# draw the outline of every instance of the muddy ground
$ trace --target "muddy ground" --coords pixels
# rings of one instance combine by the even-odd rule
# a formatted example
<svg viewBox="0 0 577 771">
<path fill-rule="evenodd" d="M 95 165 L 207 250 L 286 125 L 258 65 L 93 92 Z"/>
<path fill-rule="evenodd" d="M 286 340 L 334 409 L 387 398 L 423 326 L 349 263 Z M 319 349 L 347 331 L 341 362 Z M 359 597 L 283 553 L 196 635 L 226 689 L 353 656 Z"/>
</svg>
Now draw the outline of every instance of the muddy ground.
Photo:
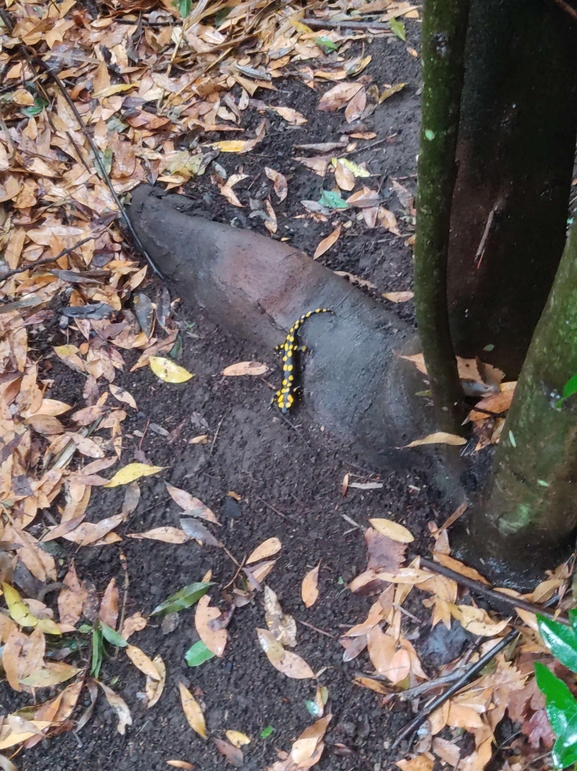
<svg viewBox="0 0 577 771">
<path fill-rule="evenodd" d="M 145 367 L 116 381 L 134 395 L 140 411 L 125 422 L 123 464 L 136 459 L 168 467 L 161 477 L 142 481 L 140 506 L 119 530 L 119 535 L 179 523 L 179 509 L 168 497 L 163 479 L 190 492 L 212 508 L 222 524 L 221 539 L 238 560 L 271 535 L 283 541 L 282 555 L 268 579 L 286 611 L 297 618 L 299 638 L 297 648 L 329 690 L 332 721 L 319 771 L 386 770 L 404 753 L 388 751 L 389 745 L 411 714 L 407 705 L 382 706 L 380 695 L 351 684 L 354 673 L 372 671 L 366 654 L 345 665 L 337 635 L 366 616 L 371 599 L 353 596 L 345 586 L 366 564 L 363 530 L 369 516 L 389 517 L 408 525 L 417 536 L 412 552 L 428 549 L 427 522 L 443 520 L 450 512 L 433 489 L 408 465 L 406 471 L 376 474 L 335 443 L 307 414 L 306 396 L 289 423 L 268 408 L 272 385 L 278 382 L 278 368 L 266 379 L 224 378 L 219 374 L 226 365 L 253 358 L 277 367 L 272 351 L 253 350 L 192 312 L 178 312 L 183 342 L 181 363 L 196 375 L 191 382 L 180 386 L 163 384 Z M 193 610 L 181 612 L 179 627 L 164 635 L 156 618 L 132 640 L 152 657 L 160 653 L 168 669 L 166 689 L 158 704 L 149 711 L 143 705 L 144 678 L 123 655 L 105 662 L 101 678 L 120 692 L 132 711 L 134 723 L 123 737 L 116 732 L 117 717 L 100 697 L 92 720 L 77 734 L 66 733 L 21 754 L 17 761 L 22 771 L 165 770 L 167 759 L 185 759 L 204 771 L 217 771 L 227 764 L 210 740 L 204 743 L 187 725 L 179 700 L 179 680 L 200 695 L 210 735 L 223 738 L 225 729 L 241 730 L 253 739 L 245 750 L 245 769 L 262 771 L 277 759 L 275 748 L 289 750 L 292 742 L 312 721 L 304 702 L 314 696 L 314 681 L 290 680 L 273 669 L 257 643 L 255 628 L 266 626 L 260 596 L 253 603 L 237 611 L 229 627 L 230 640 L 224 656 L 191 670 L 184 661 L 184 653 L 197 638 Z M 304 214 L 300 199 L 319 199 L 324 180 L 294 161 L 293 144 L 337 140 L 344 122 L 342 113 L 319 113 L 316 108 L 320 96 L 295 79 L 276 81 L 279 91 L 257 95 L 268 103 L 295 107 L 309 118 L 305 126 L 296 130 L 268 112 L 269 131 L 257 149 L 248 155 L 219 157 L 228 174 L 242 170 L 250 178 L 235 188 L 242 203 L 269 190 L 264 165 L 283 172 L 289 181 L 289 196 L 281 205 L 274 199 L 281 237 L 310 254 L 339 218 L 325 224 L 295 216 Z M 130 583 L 126 613 L 149 613 L 158 602 L 211 570 L 216 585 L 211 594 L 217 602 L 237 569 L 222 550 L 190 543 L 178 546 L 126 538 L 119 545 L 78 549 L 58 545 L 63 576 L 74 558 L 79 575 L 102 591 L 114 575 L 122 588 L 125 577 L 119 556 L 125 555 Z M 407 43 L 418 49 L 418 24 L 408 21 L 408 43 L 392 37 L 364 43 L 373 60 L 366 71 L 377 84 L 407 82 L 405 89 L 382 104 L 365 124 L 377 134 L 373 147 L 349 156 L 357 162 L 366 161 L 389 208 L 403 213 L 391 187 L 393 177 L 414 191 L 417 149 L 419 61 L 407 52 Z M 411 289 L 411 256 L 405 240 L 357 222 L 321 260 L 331 268 L 347 271 L 374 283 L 380 292 Z M 261 219 L 247 219 L 247 211 L 230 206 L 205 176 L 186 190 L 217 220 L 266 232 Z M 83 380 L 53 360 L 55 385 L 49 395 L 73 403 L 82 392 Z M 405 618 L 404 632 L 423 654 L 431 629 L 418 600 L 404 604 L 418 619 Z M 321 560 L 320 601 L 307 611 L 299 597 L 302 577 Z M 96 521 L 119 510 L 121 493 L 100 490 L 92 499 L 89 518 Z M 344 473 L 383 482 L 382 490 L 350 490 L 346 498 L 340 494 Z M 48 336 L 42 331 L 34 342 L 41 347 L 67 342 L 55 323 Z M 17 704 L 5 688 L 2 709 L 11 710 Z M 405 319 L 412 317 L 412 303 L 395 306 Z M 176 434 L 172 439 L 150 430 L 151 423 Z M 207 433 L 207 445 L 189 445 L 190 438 Z M 258 124 L 259 112 L 247 110 L 248 127 Z M 153 283 L 145 289 L 153 300 L 160 286 Z M 275 730 L 267 740 L 258 736 L 269 725 Z M 433 662 L 424 655 L 424 664 L 433 675 Z"/>
</svg>

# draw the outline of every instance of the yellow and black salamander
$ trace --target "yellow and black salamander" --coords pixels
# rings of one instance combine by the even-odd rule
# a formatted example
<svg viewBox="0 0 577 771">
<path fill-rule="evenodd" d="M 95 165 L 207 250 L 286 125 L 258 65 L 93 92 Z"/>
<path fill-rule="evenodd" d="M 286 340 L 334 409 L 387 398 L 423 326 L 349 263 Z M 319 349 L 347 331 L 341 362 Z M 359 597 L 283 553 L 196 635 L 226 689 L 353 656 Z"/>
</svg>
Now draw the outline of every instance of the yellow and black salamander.
<svg viewBox="0 0 577 771">
<path fill-rule="evenodd" d="M 292 325 L 283 344 L 275 348 L 282 356 L 282 365 L 283 377 L 282 384 L 273 398 L 273 402 L 277 405 L 281 412 L 285 414 L 289 412 L 295 401 L 295 393 L 297 384 L 298 366 L 298 355 L 306 350 L 306 346 L 299 346 L 297 332 L 304 322 L 313 315 L 323 313 L 335 313 L 331 310 L 326 308 L 319 308 L 303 315 Z"/>
</svg>

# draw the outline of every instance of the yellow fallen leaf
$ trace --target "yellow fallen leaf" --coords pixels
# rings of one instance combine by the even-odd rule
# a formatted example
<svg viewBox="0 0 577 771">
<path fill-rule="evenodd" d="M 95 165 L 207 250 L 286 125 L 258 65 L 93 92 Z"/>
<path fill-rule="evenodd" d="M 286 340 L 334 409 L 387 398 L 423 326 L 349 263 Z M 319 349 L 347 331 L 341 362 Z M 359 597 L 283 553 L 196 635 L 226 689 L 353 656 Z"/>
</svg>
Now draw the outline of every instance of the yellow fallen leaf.
<svg viewBox="0 0 577 771">
<path fill-rule="evenodd" d="M 296 654 L 290 651 L 286 651 L 270 631 L 262 629 L 256 629 L 259 643 L 273 667 L 288 677 L 295 679 L 303 679 L 314 678 L 314 673 L 306 661 Z"/>
<path fill-rule="evenodd" d="M 168 760 L 167 765 L 177 768 L 184 769 L 188 771 L 192 771 L 194 769 L 194 765 L 186 761 L 180 760 Z"/>
<path fill-rule="evenodd" d="M 342 225 L 338 224 L 336 228 L 325 238 L 321 240 L 317 247 L 313 256 L 313 259 L 317 259 L 330 249 L 336 242 L 339 238 L 342 230 Z"/>
<path fill-rule="evenodd" d="M 368 520 L 375 530 L 382 535 L 389 537 L 392 540 L 402 543 L 411 543 L 415 538 L 407 528 L 400 524 L 384 518 L 373 518 Z"/>
<path fill-rule="evenodd" d="M 229 366 L 224 369 L 221 374 L 224 376 L 242 376 L 246 375 L 257 376 L 263 375 L 267 373 L 269 369 L 268 365 L 254 361 L 248 361 L 244 362 L 240 362 Z"/>
<path fill-rule="evenodd" d="M 250 743 L 250 738 L 245 734 L 241 732 L 233 730 L 225 730 L 225 735 L 232 745 L 238 748 Z"/>
<path fill-rule="evenodd" d="M 305 575 L 301 588 L 301 596 L 304 603 L 307 608 L 311 607 L 317 600 L 319 595 L 318 586 L 320 563 Z"/>
<path fill-rule="evenodd" d="M 158 681 L 162 678 L 158 670 L 150 658 L 139 648 L 130 644 L 125 647 L 126 653 L 134 665 L 138 669 L 145 675 L 153 680 Z"/>
<path fill-rule="evenodd" d="M 184 383 L 191 379 L 194 375 L 176 363 L 171 359 L 158 356 L 150 356 L 149 361 L 150 369 L 162 380 L 171 383 Z"/>
<path fill-rule="evenodd" d="M 249 556 L 246 561 L 246 564 L 254 563 L 272 556 L 279 552 L 282 547 L 281 541 L 277 537 L 273 537 L 266 540 L 255 549 Z"/>
<path fill-rule="evenodd" d="M 179 689 L 182 706 L 186 719 L 193 730 L 203 738 L 207 738 L 206 726 L 204 716 L 201 707 L 187 688 L 180 681 Z"/>
<path fill-rule="evenodd" d="M 421 439 L 415 440 L 404 446 L 404 448 L 409 448 L 426 445 L 437 444 L 444 444 L 457 446 L 466 444 L 466 439 L 460 436 L 444 432 L 435 432 Z"/>
<path fill-rule="evenodd" d="M 255 137 L 253 139 L 245 140 L 225 140 L 212 143 L 213 147 L 217 148 L 222 152 L 241 153 L 250 152 L 263 138 L 265 134 L 265 121 L 262 121 L 256 131 Z"/>
<path fill-rule="evenodd" d="M 143 463 L 134 462 L 127 465 L 115 473 L 113 477 L 103 487 L 110 488 L 128 484 L 140 478 L 158 473 L 167 467 L 154 466 Z"/>
</svg>

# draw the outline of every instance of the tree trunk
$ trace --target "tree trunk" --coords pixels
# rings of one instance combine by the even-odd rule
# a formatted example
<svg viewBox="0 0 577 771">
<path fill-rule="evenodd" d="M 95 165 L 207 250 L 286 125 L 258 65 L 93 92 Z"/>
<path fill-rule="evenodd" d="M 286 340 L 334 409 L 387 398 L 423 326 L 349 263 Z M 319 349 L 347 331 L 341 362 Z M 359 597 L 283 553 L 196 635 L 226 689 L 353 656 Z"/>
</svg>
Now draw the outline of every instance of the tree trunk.
<svg viewBox="0 0 577 771">
<path fill-rule="evenodd" d="M 510 379 L 519 373 L 536 325 L 548 296 L 563 249 L 576 135 L 577 41 L 577 21 L 551 0 L 472 0 L 467 39 L 466 67 L 457 155 L 459 166 L 453 201 L 448 274 L 449 315 L 455 351 L 464 357 L 478 356 L 504 369 Z"/>
<path fill-rule="evenodd" d="M 426 0 L 424 6 L 422 40 L 423 90 L 421 131 L 418 172 L 417 215 L 414 274 L 416 315 L 439 428 L 452 433 L 461 433 L 464 415 L 464 396 L 459 377 L 450 333 L 447 302 L 447 266 L 452 198 L 456 174 L 455 154 L 463 78 L 463 67 L 469 0 Z"/>
<path fill-rule="evenodd" d="M 493 472 L 483 509 L 479 509 L 472 518 L 469 544 L 498 569 L 501 565 L 507 573 L 519 567 L 529 576 L 543 567 L 551 568 L 574 548 L 577 525 L 577 508 L 575 501 L 577 486 L 577 395 L 561 398 L 567 383 L 577 372 L 577 222 L 573 227 L 547 304 L 534 335 L 495 457 Z"/>
</svg>

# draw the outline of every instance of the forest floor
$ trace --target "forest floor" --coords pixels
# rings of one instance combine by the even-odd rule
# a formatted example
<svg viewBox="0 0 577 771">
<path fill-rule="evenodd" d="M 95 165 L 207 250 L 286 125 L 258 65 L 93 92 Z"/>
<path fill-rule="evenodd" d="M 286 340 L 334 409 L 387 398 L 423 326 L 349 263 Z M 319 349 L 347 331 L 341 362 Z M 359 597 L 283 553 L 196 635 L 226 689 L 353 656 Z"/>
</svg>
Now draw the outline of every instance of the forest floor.
<svg viewBox="0 0 577 771">
<path fill-rule="evenodd" d="M 77 628 L 65 634 L 65 653 L 80 673 L 67 692 L 73 706 L 63 720 L 57 680 L 35 693 L 36 704 L 51 703 L 52 713 L 18 712 L 51 738 L 38 742 L 34 732 L 13 760 L 20 771 L 194 768 L 215 771 L 228 762 L 255 771 L 305 768 L 385 771 L 398 762 L 407 771 L 452 767 L 475 771 L 494 766 L 521 769 L 547 735 L 541 702 L 527 708 L 527 669 L 501 658 L 477 692 L 456 703 L 410 743 L 391 745 L 417 705 L 389 695 L 444 672 L 481 637 L 490 641 L 510 628 L 451 582 L 419 570 L 416 555 L 448 554 L 446 532 L 437 528 L 453 513 L 419 472 L 371 470 L 331 438 L 307 411 L 306 393 L 288 422 L 268 405 L 281 373 L 273 352 L 257 351 L 180 305 L 177 287 L 169 287 L 170 305 L 163 282 L 134 272 L 94 292 L 89 281 L 66 284 L 79 262 L 60 262 L 61 273 L 43 280 L 22 273 L 25 285 L 11 283 L 11 302 L 58 279 L 63 285 L 30 315 L 17 306 L 11 314 L 25 313 L 28 355 L 38 376 L 44 408 L 22 414 L 38 435 L 31 440 L 36 462 L 50 442 L 51 458 L 62 450 L 61 437 L 74 437 L 80 454 L 56 477 L 37 518 L 23 520 L 33 541 L 13 572 L 2 566 L 3 579 L 17 586 L 32 614 L 50 615 Z M 93 90 L 124 104 L 100 102 L 91 122 L 98 140 L 104 142 L 99 120 L 145 128 L 138 145 L 173 158 L 171 164 L 111 141 L 110 175 L 129 191 L 129 175 L 169 185 L 192 197 L 211 218 L 280 238 L 338 271 L 412 323 L 412 240 L 419 122 L 419 12 L 392 17 L 397 34 L 296 30 L 319 54 L 288 61 L 257 89 L 249 73 L 197 113 L 207 124 L 226 119 L 250 141 L 266 121 L 265 135 L 248 151 L 222 146 L 202 174 L 192 177 L 181 154 L 199 139 L 213 144 L 238 137 L 192 126 L 177 141 L 150 122 L 159 93 L 146 96 L 145 74 L 139 71 L 141 100 L 113 89 L 134 58 L 124 60 L 126 25 L 105 23 L 87 3 L 81 21 L 98 54 Z M 47 202 L 63 199 L 45 187 L 17 205 L 12 224 L 27 234 L 9 268 L 37 260 L 43 250 L 71 246 L 85 231 L 56 233 Z M 151 353 L 171 354 L 193 378 L 180 384 L 161 379 L 147 366 L 132 369 L 144 351 L 141 339 L 110 351 L 115 334 L 98 319 L 66 317 L 63 308 L 108 301 L 124 326 L 136 316 Z M 266 655 L 255 631 L 274 624 L 262 591 L 265 578 L 296 630 L 295 661 Z M 35 673 L 22 654 L 3 689 L 1 712 L 8 714 L 35 702 L 25 680 Z M 123 469 L 134 462 L 161 469 L 111 490 L 97 479 L 113 449 Z M 156 606 L 189 584 L 209 580 L 211 599 L 173 613 L 150 615 Z M 102 270 L 119 271 L 118 238 L 94 240 L 83 278 Z M 535 715 L 532 750 L 503 715 L 506 689 L 525 694 L 517 708 L 517 725 Z M 224 636 L 225 652 L 191 668 L 185 654 L 198 641 L 217 648 Z M 31 112 L 8 125 L 35 142 L 48 124 Z M 201 503 L 211 532 L 190 537 L 180 519 Z M 365 572 L 369 544 L 369 566 L 391 578 L 366 591 L 351 591 L 350 583 Z M 249 360 L 269 365 L 266 376 L 223 376 L 226 367 Z M 365 186 L 378 193 L 378 207 L 341 205 L 342 200 Z M 70 730 L 95 698 L 91 675 L 114 691 L 99 695 L 81 730 Z M 132 621 L 130 657 L 113 635 L 103 642 L 101 622 L 126 637 Z M 169 346 L 154 346 L 151 316 L 168 331 Z M 76 99 L 89 84 L 70 72 L 62 76 Z M 338 89 L 352 80 L 341 61 L 351 63 L 363 95 Z M 61 121 L 84 143 L 53 86 Z M 123 408 L 112 412 L 99 391 L 103 380 Z M 76 531 L 123 512 L 124 516 L 108 529 Z M 164 27 L 140 29 L 147 45 L 156 45 Z M 76 217 L 90 223 L 90 201 L 77 199 Z M 76 431 L 64 415 L 59 433 L 60 401 L 75 411 Z M 315 724 L 310 744 L 294 751 L 296 738 Z M 319 110 L 319 99 L 331 88 L 338 106 Z M 56 525 L 67 537 L 38 543 Z M 46 662 L 55 662 L 62 647 L 49 643 Z M 204 39 L 221 44 L 216 32 L 204 25 Z M 105 652 L 101 666 L 94 668 L 94 645 Z M 100 335 L 107 342 L 92 352 L 87 342 Z M 42 588 L 50 580 L 65 584 L 44 595 Z M 93 426 L 92 438 L 79 436 L 78 426 Z M 20 530 L 4 534 L 4 542 L 20 541 Z M 151 693 L 160 681 L 160 699 L 150 707 Z M 376 517 L 385 535 L 379 536 L 368 522 Z M 21 16 L 21 40 L 32 34 Z M 63 159 L 40 151 L 55 167 Z M 39 626 L 34 644 L 47 645 Z M 105 201 L 103 180 L 93 194 Z M 0 135 L 10 155 L 9 130 Z M 333 233 L 325 252 L 318 245 Z M 548 589 L 567 578 L 561 572 Z M 507 746 L 495 755 L 495 740 Z M 181 702 L 188 691 L 196 702 Z"/>
</svg>

